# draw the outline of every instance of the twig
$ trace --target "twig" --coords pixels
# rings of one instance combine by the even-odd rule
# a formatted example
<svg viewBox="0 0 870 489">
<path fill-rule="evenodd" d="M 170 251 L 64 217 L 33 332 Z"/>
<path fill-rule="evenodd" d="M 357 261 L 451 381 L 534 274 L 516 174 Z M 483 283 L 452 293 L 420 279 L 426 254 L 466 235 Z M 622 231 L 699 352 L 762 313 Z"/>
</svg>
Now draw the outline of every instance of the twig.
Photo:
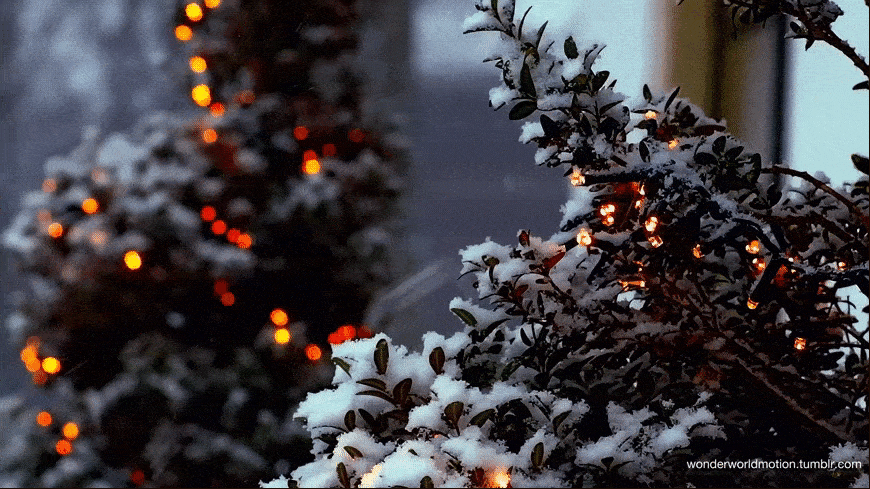
<svg viewBox="0 0 870 489">
<path fill-rule="evenodd" d="M 852 61 L 855 66 L 870 80 L 870 67 L 865 59 L 860 55 L 856 51 L 850 44 L 841 38 L 827 26 L 823 27 L 813 23 L 805 11 L 801 8 L 795 6 L 788 2 L 781 2 L 782 11 L 787 14 L 795 17 L 802 22 L 814 38 L 824 41 L 839 51 Z M 870 0 L 865 0 L 866 4 L 870 5 Z"/>
<path fill-rule="evenodd" d="M 855 204 L 823 182 L 803 171 L 798 171 L 790 168 L 774 166 L 776 167 L 765 168 L 761 169 L 761 173 L 784 174 L 801 178 L 811 183 L 818 188 L 826 192 L 841 202 L 848 207 L 850 211 L 858 217 L 866 227 L 870 228 L 870 220 Z"/>
</svg>

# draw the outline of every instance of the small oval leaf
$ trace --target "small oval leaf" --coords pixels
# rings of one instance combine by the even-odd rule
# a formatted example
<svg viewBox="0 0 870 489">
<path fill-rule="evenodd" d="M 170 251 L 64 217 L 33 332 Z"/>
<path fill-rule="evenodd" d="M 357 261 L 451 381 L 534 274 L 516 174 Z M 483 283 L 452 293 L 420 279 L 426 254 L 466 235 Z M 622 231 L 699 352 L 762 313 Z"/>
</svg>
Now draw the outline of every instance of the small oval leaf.
<svg viewBox="0 0 870 489">
<path fill-rule="evenodd" d="M 570 410 L 560 414 L 553 418 L 553 424 L 554 432 L 558 432 L 558 429 L 565 420 L 570 414 Z"/>
<path fill-rule="evenodd" d="M 353 459 L 364 457 L 361 451 L 356 448 L 352 446 L 345 446 L 344 449 L 351 457 Z"/>
<path fill-rule="evenodd" d="M 376 366 L 378 374 L 382 375 L 386 373 L 389 357 L 389 350 L 387 341 L 383 338 L 378 341 L 374 354 L 374 362 Z"/>
<path fill-rule="evenodd" d="M 477 323 L 477 321 L 472 314 L 465 310 L 460 308 L 453 308 L 449 309 L 464 322 L 470 326 L 474 327 Z"/>
<path fill-rule="evenodd" d="M 509 120 L 520 120 L 534 113 L 537 108 L 536 102 L 529 100 L 523 100 L 515 105 L 511 110 L 509 114 Z"/>
<path fill-rule="evenodd" d="M 345 414 L 344 421 L 346 427 L 349 431 L 353 431 L 356 426 L 356 415 L 354 411 L 350 410 Z"/>
<path fill-rule="evenodd" d="M 412 385 L 412 378 L 406 378 L 401 381 L 394 387 L 393 392 L 393 398 L 398 405 L 403 405 L 407 400 L 410 394 L 411 389 Z"/>
<path fill-rule="evenodd" d="M 454 428 L 458 427 L 458 421 L 461 416 L 464 409 L 464 404 L 459 401 L 454 401 L 445 407 L 444 412 L 445 416 L 449 422 Z"/>
<path fill-rule="evenodd" d="M 350 376 L 350 366 L 346 361 L 342 359 L 337 357 L 333 357 L 332 362 L 343 370 Z"/>
<path fill-rule="evenodd" d="M 445 355 L 443 349 L 440 347 L 435 347 L 432 351 L 429 356 L 429 361 L 430 365 L 435 373 L 439 374 L 443 373 L 443 368 L 445 361 Z"/>
<path fill-rule="evenodd" d="M 535 468 L 539 468 L 543 465 L 544 451 L 544 446 L 542 442 L 538 442 L 535 446 L 532 451 L 531 456 L 531 460 L 532 464 Z"/>
<path fill-rule="evenodd" d="M 380 379 L 372 378 L 364 379 L 356 382 L 359 384 L 374 388 L 384 392 L 388 391 L 387 390 L 386 383 Z"/>
<path fill-rule="evenodd" d="M 375 390 L 367 390 L 356 393 L 358 395 L 366 395 L 380 398 L 386 400 L 392 404 L 396 404 L 396 401 L 392 397 L 385 393 L 381 391 Z"/>
<path fill-rule="evenodd" d="M 340 462 L 336 465 L 336 470 L 339 480 L 343 487 L 348 488 L 350 487 L 350 480 L 344 463 Z"/>
<path fill-rule="evenodd" d="M 564 42 L 564 51 L 566 56 L 570 59 L 575 59 L 579 56 L 579 52 L 575 42 L 570 35 Z"/>
<path fill-rule="evenodd" d="M 429 489 L 434 489 L 434 485 L 433 481 L 430 476 L 426 476 L 421 479 L 420 484 L 420 488 Z"/>
<path fill-rule="evenodd" d="M 481 412 L 476 415 L 470 420 L 469 424 L 479 426 L 477 427 L 482 427 L 489 418 L 495 413 L 495 409 L 488 409 Z"/>
<path fill-rule="evenodd" d="M 521 70 L 520 83 L 520 91 L 535 99 L 537 96 L 535 88 L 528 63 L 524 62 Z"/>
</svg>

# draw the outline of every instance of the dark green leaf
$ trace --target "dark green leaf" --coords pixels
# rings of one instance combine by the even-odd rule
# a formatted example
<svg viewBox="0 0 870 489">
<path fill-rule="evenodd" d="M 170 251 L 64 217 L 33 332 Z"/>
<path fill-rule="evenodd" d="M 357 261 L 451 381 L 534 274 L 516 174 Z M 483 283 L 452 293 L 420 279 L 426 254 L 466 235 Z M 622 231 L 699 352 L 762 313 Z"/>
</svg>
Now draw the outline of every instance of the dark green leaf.
<svg viewBox="0 0 870 489">
<path fill-rule="evenodd" d="M 443 349 L 440 347 L 435 347 L 432 351 L 429 356 L 429 361 L 430 365 L 435 373 L 439 374 L 443 373 L 443 368 L 445 361 L 445 355 Z"/>
<path fill-rule="evenodd" d="M 426 489 L 430 489 L 434 488 L 434 484 L 430 476 L 426 476 L 421 479 L 420 484 L 420 488 Z"/>
<path fill-rule="evenodd" d="M 543 34 L 548 23 L 548 21 L 545 21 L 538 30 L 535 45 L 536 49 L 540 44 Z"/>
<path fill-rule="evenodd" d="M 652 94 L 650 88 L 645 83 L 643 86 L 643 96 L 647 102 L 651 102 L 652 98 Z"/>
<path fill-rule="evenodd" d="M 854 166 L 858 171 L 866 175 L 867 175 L 870 170 L 870 161 L 867 157 L 857 154 L 852 154 L 851 159 Z"/>
<path fill-rule="evenodd" d="M 374 354 L 374 362 L 376 366 L 378 373 L 382 375 L 386 373 L 389 357 L 389 352 L 388 345 L 386 339 L 382 339 L 378 341 Z"/>
<path fill-rule="evenodd" d="M 394 387 L 393 392 L 393 397 L 399 405 L 403 405 L 407 400 L 411 390 L 412 384 L 412 378 L 406 378 L 401 381 Z"/>
<path fill-rule="evenodd" d="M 350 376 L 350 366 L 347 362 L 342 359 L 337 357 L 333 357 L 332 360 L 333 363 L 341 368 Z"/>
<path fill-rule="evenodd" d="M 543 113 L 540 117 L 541 125 L 544 132 L 545 137 L 550 138 L 555 138 L 559 136 L 560 132 L 560 126 L 548 116 Z"/>
<path fill-rule="evenodd" d="M 517 35 L 517 39 L 520 40 L 522 39 L 522 33 L 524 24 L 526 17 L 531 9 L 531 5 L 525 12 L 521 19 L 519 24 L 518 27 Z"/>
<path fill-rule="evenodd" d="M 494 266 L 500 263 L 499 259 L 495 257 L 489 256 L 488 256 L 483 259 L 484 264 L 490 267 Z"/>
<path fill-rule="evenodd" d="M 622 103 L 621 101 L 616 101 L 604 105 L 604 106 L 600 107 L 599 111 L 600 115 L 605 113 L 613 107 Z"/>
<path fill-rule="evenodd" d="M 378 424 L 374 416 L 364 409 L 360 408 L 358 410 L 361 416 L 369 426 L 371 428 L 375 430 Z"/>
<path fill-rule="evenodd" d="M 364 380 L 357 381 L 358 384 L 360 384 L 377 389 L 381 391 L 386 392 L 387 390 L 386 383 L 379 379 L 373 378 L 363 379 Z"/>
<path fill-rule="evenodd" d="M 394 405 L 395 403 L 394 399 L 387 394 L 381 391 L 375 390 L 367 390 L 356 393 L 358 395 L 366 395 L 380 398 L 389 402 Z"/>
<path fill-rule="evenodd" d="M 664 111 L 667 111 L 670 106 L 676 98 L 680 90 L 680 87 L 677 87 L 671 94 L 668 99 L 664 107 Z"/>
<path fill-rule="evenodd" d="M 575 59 L 579 57 L 579 52 L 575 42 L 570 35 L 564 42 L 564 51 L 566 56 L 571 59 Z"/>
<path fill-rule="evenodd" d="M 536 102 L 529 100 L 524 100 L 514 105 L 509 114 L 509 120 L 520 120 L 534 113 L 537 108 Z"/>
<path fill-rule="evenodd" d="M 651 161 L 650 160 L 650 154 L 649 149 L 645 142 L 641 141 L 639 144 L 639 151 L 642 161 L 647 162 Z"/>
<path fill-rule="evenodd" d="M 533 466 L 536 468 L 540 468 L 543 463 L 544 451 L 544 446 L 542 442 L 538 442 L 535 446 L 532 451 L 530 458 Z"/>
<path fill-rule="evenodd" d="M 727 159 L 732 160 L 736 159 L 739 155 L 743 152 L 744 148 L 743 146 L 736 146 L 726 151 L 725 156 Z"/>
<path fill-rule="evenodd" d="M 560 414 L 553 418 L 553 426 L 554 432 L 557 432 L 560 426 L 571 413 L 570 411 L 566 411 L 566 412 Z"/>
<path fill-rule="evenodd" d="M 469 424 L 479 426 L 477 427 L 482 427 L 485 422 L 495 413 L 495 409 L 488 409 L 481 412 L 476 415 L 470 420 Z"/>
<path fill-rule="evenodd" d="M 356 426 L 356 416 L 355 411 L 351 410 L 346 413 L 344 418 L 344 422 L 349 432 L 350 431 L 354 430 Z"/>
<path fill-rule="evenodd" d="M 590 86 L 593 93 L 598 92 L 605 83 L 610 74 L 609 71 L 600 71 L 593 76 Z"/>
<path fill-rule="evenodd" d="M 460 308 L 453 308 L 449 309 L 464 322 L 470 326 L 474 327 L 477 323 L 477 321 L 472 314 L 465 310 Z"/>
<path fill-rule="evenodd" d="M 444 410 L 444 414 L 449 423 L 455 428 L 458 427 L 458 421 L 461 416 L 464 409 L 464 404 L 459 401 L 454 401 L 446 406 Z"/>
<path fill-rule="evenodd" d="M 711 154 L 707 153 L 700 152 L 695 155 L 695 160 L 700 166 L 708 168 L 713 168 L 717 166 L 718 162 L 717 158 Z"/>
<path fill-rule="evenodd" d="M 530 70 L 528 63 L 524 61 L 523 66 L 521 70 L 520 81 L 520 91 L 525 94 L 529 95 L 532 98 L 536 98 L 537 96 Z"/>
<path fill-rule="evenodd" d="M 853 90 L 868 90 L 868 80 L 865 80 L 853 86 Z"/>
<path fill-rule="evenodd" d="M 363 456 L 362 452 L 356 448 L 351 446 L 345 446 L 344 449 L 351 457 L 353 459 L 355 459 Z"/>
<path fill-rule="evenodd" d="M 522 342 L 528 346 L 532 346 L 532 342 L 529 338 L 524 329 L 520 328 L 520 333 Z"/>
<path fill-rule="evenodd" d="M 502 380 L 508 380 L 512 374 L 522 365 L 520 359 L 515 359 L 508 362 L 502 370 L 500 375 Z"/>
<path fill-rule="evenodd" d="M 716 155 L 721 155 L 724 150 L 726 142 L 726 136 L 720 136 L 713 142 L 712 146 L 712 150 Z"/>
<path fill-rule="evenodd" d="M 339 462 L 336 468 L 337 473 L 339 480 L 343 487 L 350 488 L 350 480 L 344 463 Z"/>
</svg>

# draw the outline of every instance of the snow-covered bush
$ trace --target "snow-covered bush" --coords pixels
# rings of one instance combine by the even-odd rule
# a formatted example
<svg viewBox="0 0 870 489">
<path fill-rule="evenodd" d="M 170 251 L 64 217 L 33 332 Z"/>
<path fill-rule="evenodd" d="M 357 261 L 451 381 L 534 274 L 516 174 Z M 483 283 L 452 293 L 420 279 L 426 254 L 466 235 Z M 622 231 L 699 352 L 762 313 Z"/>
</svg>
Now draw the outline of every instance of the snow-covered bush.
<svg viewBox="0 0 870 489">
<path fill-rule="evenodd" d="M 687 462 L 850 459 L 866 452 L 868 335 L 838 291 L 853 286 L 868 295 L 868 177 L 834 190 L 821 177 L 765 163 L 696 106 L 678 96 L 678 90 L 658 96 L 644 86 L 643 98 L 629 107 L 606 72 L 593 69 L 603 45 L 579 46 L 573 38 L 550 39 L 544 25 L 532 29 L 510 0 L 476 0 L 477 12 L 465 21 L 466 32 L 496 31 L 505 42 L 501 54 L 490 58 L 501 72 L 502 84 L 489 92 L 492 107 L 510 105 L 509 118 L 519 120 L 540 112 L 538 119 L 524 124 L 520 141 L 537 144 L 536 164 L 562 169 L 577 189 L 563 208 L 559 231 L 546 239 L 522 229 L 515 246 L 486 242 L 462 250 L 463 274 L 473 274 L 477 299 L 455 299 L 449 306 L 467 328 L 449 339 L 427 334 L 422 353 L 409 353 L 383 335 L 335 348 L 335 389 L 309 395 L 296 414 L 315 438 L 315 461 L 292 472 L 290 479 L 304 486 L 537 486 L 648 485 L 663 486 L 786 485 L 866 483 L 866 470 L 720 470 L 690 470 Z M 831 2 L 728 2 L 744 21 L 759 21 L 780 10 L 797 17 L 793 30 L 836 45 L 829 28 L 839 9 Z M 855 167 L 867 174 L 867 158 L 855 155 Z M 796 186 L 780 179 L 781 175 L 796 177 Z"/>
</svg>

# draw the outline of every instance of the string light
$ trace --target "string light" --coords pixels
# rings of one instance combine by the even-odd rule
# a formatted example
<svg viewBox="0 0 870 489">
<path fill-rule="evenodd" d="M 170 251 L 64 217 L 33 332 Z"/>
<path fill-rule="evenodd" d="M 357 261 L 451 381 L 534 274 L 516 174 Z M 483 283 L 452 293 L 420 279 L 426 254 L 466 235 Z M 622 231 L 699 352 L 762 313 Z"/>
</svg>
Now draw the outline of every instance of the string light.
<svg viewBox="0 0 870 489">
<path fill-rule="evenodd" d="M 194 3 L 188 3 L 185 8 L 185 14 L 191 21 L 196 22 L 200 21 L 203 17 L 203 13 L 202 9 L 198 4 Z"/>
<path fill-rule="evenodd" d="M 360 129 L 353 129 L 348 132 L 348 138 L 351 142 L 358 143 L 362 143 L 365 138 L 365 132 Z"/>
<path fill-rule="evenodd" d="M 592 243 L 592 237 L 590 233 L 586 228 L 582 228 L 579 232 L 576 238 L 579 245 L 589 247 Z"/>
<path fill-rule="evenodd" d="M 615 222 L 615 218 L 611 215 L 607 215 L 604 220 L 605 224 L 609 226 L 614 224 Z"/>
<path fill-rule="evenodd" d="M 693 249 L 692 252 L 694 257 L 698 259 L 700 259 L 704 256 L 701 250 L 701 246 L 700 244 L 696 244 Z"/>
<path fill-rule="evenodd" d="M 221 1 L 222 0 L 205 0 L 204 3 L 205 7 L 213 9 L 218 7 L 220 5 Z"/>
<path fill-rule="evenodd" d="M 228 241 L 231 243 L 235 244 L 237 241 L 241 233 L 238 229 L 234 228 L 228 230 L 226 236 Z"/>
<path fill-rule="evenodd" d="M 216 235 L 220 235 L 226 232 L 227 226 L 225 222 L 221 220 L 215 220 L 211 226 L 211 231 Z"/>
<path fill-rule="evenodd" d="M 126 266 L 131 270 L 136 270 L 142 267 L 142 259 L 139 253 L 136 251 L 131 250 L 126 252 L 123 259 Z"/>
<path fill-rule="evenodd" d="M 654 232 L 657 227 L 658 223 L 658 221 L 657 217 L 653 216 L 651 216 L 646 220 L 645 225 L 645 229 L 649 232 Z"/>
<path fill-rule="evenodd" d="M 192 39 L 193 35 L 193 31 L 188 26 L 184 25 L 180 25 L 175 28 L 174 33 L 176 37 L 179 41 L 186 42 Z"/>
<path fill-rule="evenodd" d="M 47 381 L 49 375 L 45 372 L 41 370 L 33 373 L 32 380 L 35 385 L 44 385 Z"/>
<path fill-rule="evenodd" d="M 190 58 L 189 63 L 191 70 L 197 73 L 203 73 L 207 68 L 207 62 L 203 57 L 199 56 L 194 56 Z"/>
<path fill-rule="evenodd" d="M 574 169 L 570 177 L 570 183 L 574 186 L 581 186 L 585 184 L 585 177 L 578 169 Z"/>
<path fill-rule="evenodd" d="M 805 338 L 801 337 L 796 337 L 794 343 L 794 348 L 799 351 L 805 350 L 807 345 L 807 341 Z"/>
<path fill-rule="evenodd" d="M 677 147 L 679 143 L 678 140 L 675 139 L 668 142 L 668 149 L 673 149 Z"/>
<path fill-rule="evenodd" d="M 213 288 L 215 295 L 219 296 L 228 291 L 228 282 L 223 279 L 219 279 L 215 281 Z"/>
<path fill-rule="evenodd" d="M 67 422 L 62 428 L 62 432 L 64 436 L 69 440 L 73 440 L 78 437 L 79 433 L 79 428 L 77 424 L 73 422 Z"/>
<path fill-rule="evenodd" d="M 746 245 L 746 251 L 752 254 L 757 254 L 760 252 L 760 248 L 761 248 L 759 240 L 755 239 L 751 241 Z"/>
<path fill-rule="evenodd" d="M 656 112 L 652 110 L 648 110 L 644 115 L 645 119 L 654 119 L 657 117 L 657 113 Z"/>
<path fill-rule="evenodd" d="M 503 488 L 510 487 L 511 478 L 509 473 L 503 467 L 499 467 L 498 469 L 489 476 L 489 479 L 486 484 L 486 487 Z"/>
<path fill-rule="evenodd" d="M 605 204 L 605 205 L 600 206 L 599 211 L 602 216 L 606 216 L 611 213 L 615 212 L 615 205 L 613 204 Z"/>
<path fill-rule="evenodd" d="M 131 481 L 134 485 L 139 486 L 143 485 L 145 481 L 145 473 L 141 469 L 137 469 L 132 471 L 130 477 Z"/>
<path fill-rule="evenodd" d="M 322 148 L 322 152 L 323 156 L 327 157 L 331 157 L 336 155 L 337 153 L 337 149 L 335 145 L 331 143 L 325 143 Z"/>
<path fill-rule="evenodd" d="M 655 236 L 650 236 L 648 239 L 649 243 L 655 248 L 657 248 L 663 244 L 663 242 L 662 238 L 657 235 L 653 235 Z"/>
<path fill-rule="evenodd" d="M 636 209 L 640 209 L 641 208 L 643 204 L 643 200 L 641 199 L 639 199 L 635 201 L 634 206 Z"/>
<path fill-rule="evenodd" d="M 766 268 L 766 264 L 764 260 L 757 257 L 753 259 L 753 264 L 757 270 L 758 272 L 762 272 Z"/>
<path fill-rule="evenodd" d="M 47 411 L 42 411 L 37 414 L 36 419 L 37 424 L 41 426 L 45 427 L 49 426 L 52 422 L 52 416 Z"/>
<path fill-rule="evenodd" d="M 289 316 L 283 309 L 277 308 L 270 313 L 270 321 L 277 326 L 282 327 L 288 324 L 289 320 Z"/>
<path fill-rule="evenodd" d="M 235 297 L 233 293 L 229 292 L 226 292 L 222 294 L 221 293 L 220 300 L 222 304 L 223 305 L 227 307 L 232 306 L 235 302 Z"/>
<path fill-rule="evenodd" d="M 758 304 L 759 303 L 751 299 L 748 299 L 747 304 L 747 308 L 751 310 L 753 310 L 757 308 Z"/>
<path fill-rule="evenodd" d="M 837 269 L 841 271 L 843 271 L 847 269 L 848 264 L 844 261 L 839 261 L 837 264 Z"/>
<path fill-rule="evenodd" d="M 309 159 L 304 161 L 303 166 L 303 172 L 308 175 L 313 175 L 318 174 L 321 170 L 321 166 L 320 162 L 316 159 Z"/>
<path fill-rule="evenodd" d="M 70 442 L 66 439 L 62 439 L 57 442 L 55 446 L 56 451 L 59 455 L 64 456 L 69 455 L 72 451 L 72 446 Z"/>
<path fill-rule="evenodd" d="M 216 102 L 210 105 L 210 112 L 213 117 L 221 117 L 225 112 L 225 108 L 223 104 L 219 102 Z"/>
<path fill-rule="evenodd" d="M 210 88 L 204 84 L 200 84 L 193 87 L 191 91 L 191 96 L 195 103 L 200 106 L 204 107 L 208 106 L 211 102 L 211 97 Z"/>
<path fill-rule="evenodd" d="M 46 357 L 42 362 L 42 368 L 46 373 L 51 374 L 55 374 L 60 371 L 61 365 L 59 360 L 54 357 Z"/>
<path fill-rule="evenodd" d="M 293 131 L 294 138 L 301 141 L 306 139 L 309 135 L 309 131 L 306 127 L 302 126 L 296 126 Z"/>
<path fill-rule="evenodd" d="M 83 201 L 82 206 L 83 211 L 88 214 L 92 214 L 96 213 L 99 209 L 99 205 L 96 199 L 92 198 L 88 198 Z"/>
<path fill-rule="evenodd" d="M 243 233 L 239 235 L 239 236 L 236 242 L 237 246 L 242 249 L 248 249 L 252 246 L 253 240 L 251 236 L 247 233 Z"/>
<path fill-rule="evenodd" d="M 236 98 L 239 103 L 244 106 L 247 106 L 253 103 L 255 99 L 255 95 L 253 91 L 249 90 L 244 90 L 238 93 Z"/>
<path fill-rule="evenodd" d="M 287 328 L 280 328 L 275 330 L 274 335 L 274 340 L 277 344 L 284 345 L 290 342 L 292 338 L 292 334 L 290 332 Z"/>
<path fill-rule="evenodd" d="M 313 362 L 319 360 L 322 356 L 322 351 L 320 347 L 314 344 L 308 344 L 305 348 L 305 354 L 308 359 Z"/>
<path fill-rule="evenodd" d="M 48 226 L 48 234 L 53 238 L 58 238 L 62 236 L 63 232 L 63 227 L 59 222 L 54 222 Z"/>
<path fill-rule="evenodd" d="M 382 464 L 378 464 L 372 467 L 371 471 L 363 475 L 360 481 L 359 488 L 372 488 L 376 487 L 375 482 L 377 475 L 381 472 L 382 468 Z"/>
<path fill-rule="evenodd" d="M 210 144 L 216 142 L 218 138 L 217 132 L 211 128 L 207 128 L 202 133 L 202 139 L 205 143 Z"/>
<path fill-rule="evenodd" d="M 57 184 L 55 179 L 51 178 L 46 178 L 42 184 L 42 188 L 43 192 L 47 193 L 51 193 L 55 192 L 57 188 Z"/>
<path fill-rule="evenodd" d="M 24 362 L 26 368 L 30 373 L 35 373 L 41 370 L 42 364 L 39 359 L 34 357 L 29 359 Z"/>
<path fill-rule="evenodd" d="M 209 222 L 213 221 L 216 217 L 216 211 L 214 207 L 210 206 L 204 206 L 201 210 L 200 216 L 203 221 Z"/>
</svg>

